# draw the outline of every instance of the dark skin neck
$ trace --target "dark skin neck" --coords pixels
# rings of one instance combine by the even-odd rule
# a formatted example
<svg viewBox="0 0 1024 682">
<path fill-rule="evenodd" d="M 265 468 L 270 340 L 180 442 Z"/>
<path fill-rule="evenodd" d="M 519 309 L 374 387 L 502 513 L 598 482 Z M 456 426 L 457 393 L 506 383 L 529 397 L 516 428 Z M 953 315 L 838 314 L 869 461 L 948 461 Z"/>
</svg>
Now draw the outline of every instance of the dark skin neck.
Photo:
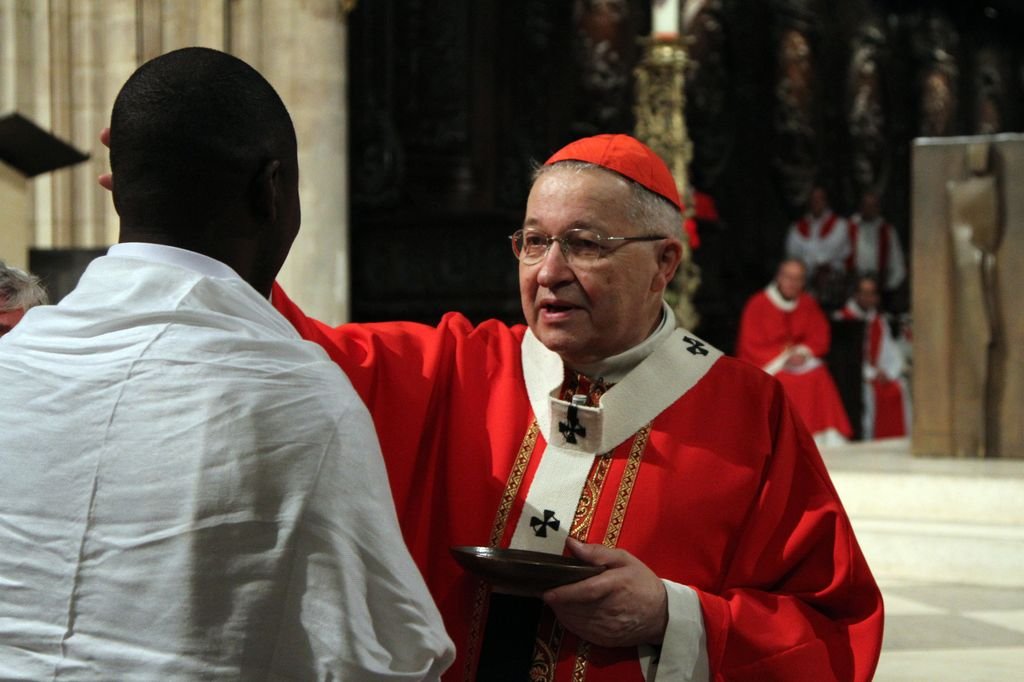
<svg viewBox="0 0 1024 682">
<path fill-rule="evenodd" d="M 230 267 L 263 296 L 269 297 L 274 275 L 267 276 L 262 265 L 262 261 L 256 240 L 239 237 L 222 237 L 216 240 L 186 239 L 177 238 L 161 231 L 133 229 L 122 224 L 119 242 L 138 242 L 171 246 L 199 253 L 219 261 Z M 210 230 L 214 235 L 222 232 L 217 230 Z"/>
<path fill-rule="evenodd" d="M 200 253 L 226 264 L 263 296 L 269 297 L 274 279 L 282 265 L 297 226 L 297 221 L 291 230 L 283 224 L 285 220 L 280 207 L 284 191 L 281 186 L 281 162 L 272 159 L 258 169 L 249 185 L 249 190 L 244 197 L 226 207 L 197 234 L 192 224 L 183 229 L 177 224 L 153 225 L 122 214 L 119 241 L 167 245 Z"/>
</svg>

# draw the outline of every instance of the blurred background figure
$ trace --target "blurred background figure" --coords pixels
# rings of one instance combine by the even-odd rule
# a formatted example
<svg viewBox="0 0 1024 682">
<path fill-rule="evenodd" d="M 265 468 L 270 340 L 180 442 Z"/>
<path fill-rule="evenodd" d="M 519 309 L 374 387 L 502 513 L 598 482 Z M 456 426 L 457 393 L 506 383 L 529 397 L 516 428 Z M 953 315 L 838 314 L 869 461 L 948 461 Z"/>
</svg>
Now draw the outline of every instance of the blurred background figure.
<svg viewBox="0 0 1024 682">
<path fill-rule="evenodd" d="M 854 214 L 849 221 L 849 231 L 850 251 L 847 263 L 848 271 L 853 278 L 865 275 L 873 275 L 887 299 L 892 297 L 906 281 L 906 266 L 904 253 L 898 233 L 892 225 L 882 216 L 880 197 L 876 192 L 869 190 L 862 194 L 859 213 Z"/>
<path fill-rule="evenodd" d="M 849 420 L 831 375 L 822 360 L 828 352 L 831 344 L 831 333 L 828 320 L 813 297 L 805 292 L 807 268 L 800 260 L 790 258 L 781 263 L 775 278 L 766 288 L 749 299 L 743 311 L 737 345 L 737 356 L 778 377 L 819 447 L 844 442 L 853 435 Z"/>
<path fill-rule="evenodd" d="M 863 359 L 863 395 L 862 432 L 864 441 L 879 438 L 901 437 L 907 434 L 910 421 L 910 407 L 909 394 L 903 374 L 905 367 L 904 356 L 897 344 L 885 315 L 879 307 L 881 297 L 877 280 L 872 276 L 862 276 L 857 281 L 857 285 L 853 295 L 836 315 L 837 319 L 863 321 L 865 325 Z"/>
<path fill-rule="evenodd" d="M 48 303 L 48 295 L 39 278 L 0 261 L 0 338 L 8 332 L 18 323 L 29 309 L 37 305 L 44 305 Z"/>
<path fill-rule="evenodd" d="M 847 222 L 830 208 L 827 191 L 822 187 L 817 185 L 810 194 L 806 214 L 790 226 L 785 243 L 786 258 L 797 259 L 807 266 L 808 287 L 822 305 L 833 310 L 841 304 L 844 278 L 850 251 Z"/>
</svg>

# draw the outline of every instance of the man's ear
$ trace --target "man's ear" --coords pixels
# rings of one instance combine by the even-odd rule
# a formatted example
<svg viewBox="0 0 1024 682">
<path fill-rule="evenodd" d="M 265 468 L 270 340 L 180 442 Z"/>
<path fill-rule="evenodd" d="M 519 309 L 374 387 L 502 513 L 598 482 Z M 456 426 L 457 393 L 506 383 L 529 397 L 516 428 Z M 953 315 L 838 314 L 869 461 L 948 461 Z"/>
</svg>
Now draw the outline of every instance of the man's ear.
<svg viewBox="0 0 1024 682">
<path fill-rule="evenodd" d="M 676 239 L 666 239 L 659 246 L 657 257 L 658 261 L 658 269 L 651 283 L 651 292 L 663 292 L 672 280 L 682 260 L 683 248 L 682 244 Z"/>
<path fill-rule="evenodd" d="M 272 223 L 277 220 L 279 209 L 279 203 L 282 196 L 280 187 L 281 177 L 281 162 L 275 159 L 266 162 L 260 169 L 253 182 L 252 191 L 252 207 L 258 217 L 264 222 Z"/>
</svg>

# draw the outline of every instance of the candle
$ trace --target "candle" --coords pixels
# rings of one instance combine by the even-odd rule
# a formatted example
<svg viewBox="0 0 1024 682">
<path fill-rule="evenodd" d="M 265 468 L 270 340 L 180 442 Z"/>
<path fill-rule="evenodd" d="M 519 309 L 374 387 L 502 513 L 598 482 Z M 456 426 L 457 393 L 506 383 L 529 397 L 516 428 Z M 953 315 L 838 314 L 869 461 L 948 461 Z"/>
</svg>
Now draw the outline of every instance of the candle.
<svg viewBox="0 0 1024 682">
<path fill-rule="evenodd" d="M 679 0 L 653 0 L 652 32 L 654 35 L 673 36 L 677 36 L 679 32 Z"/>
</svg>

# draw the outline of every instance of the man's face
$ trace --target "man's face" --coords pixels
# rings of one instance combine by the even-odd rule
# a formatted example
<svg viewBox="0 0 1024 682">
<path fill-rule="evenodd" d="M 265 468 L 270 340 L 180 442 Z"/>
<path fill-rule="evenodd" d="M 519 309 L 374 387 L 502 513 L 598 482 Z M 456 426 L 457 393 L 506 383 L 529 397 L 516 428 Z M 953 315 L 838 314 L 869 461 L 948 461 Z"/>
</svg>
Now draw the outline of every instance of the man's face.
<svg viewBox="0 0 1024 682">
<path fill-rule="evenodd" d="M 827 195 L 823 188 L 814 188 L 811 193 L 808 203 L 809 212 L 815 217 L 819 216 L 827 209 L 828 205 Z"/>
<path fill-rule="evenodd" d="M 569 366 L 578 366 L 598 361 L 629 349 L 645 339 L 659 320 L 662 295 L 678 264 L 681 248 L 677 240 L 667 239 L 661 241 L 616 243 L 614 250 L 585 265 L 568 262 L 557 243 L 553 243 L 541 261 L 532 265 L 518 264 L 522 307 L 527 322 L 534 335 L 549 349 L 559 354 Z M 524 228 L 557 237 L 573 228 L 585 228 L 607 236 L 639 236 L 643 232 L 627 218 L 631 191 L 626 181 L 612 173 L 597 169 L 580 172 L 555 168 L 542 175 L 534 185 L 528 198 Z"/>
<path fill-rule="evenodd" d="M 804 268 L 801 264 L 791 261 L 787 261 L 781 265 L 776 277 L 776 283 L 780 293 L 786 300 L 795 300 L 804 290 L 806 279 L 806 272 Z"/>
<path fill-rule="evenodd" d="M 869 192 L 862 197 L 860 211 L 862 218 L 869 220 L 873 220 L 880 214 L 880 204 L 878 196 Z"/>
<path fill-rule="evenodd" d="M 874 310 L 878 307 L 880 300 L 877 286 L 875 282 L 870 280 L 861 280 L 859 284 L 854 298 L 857 304 L 862 310 L 870 312 Z"/>
<path fill-rule="evenodd" d="M 0 337 L 1 337 L 11 330 L 22 318 L 25 314 L 25 310 L 21 308 L 16 308 L 16 309 L 4 311 L 0 311 Z"/>
</svg>

